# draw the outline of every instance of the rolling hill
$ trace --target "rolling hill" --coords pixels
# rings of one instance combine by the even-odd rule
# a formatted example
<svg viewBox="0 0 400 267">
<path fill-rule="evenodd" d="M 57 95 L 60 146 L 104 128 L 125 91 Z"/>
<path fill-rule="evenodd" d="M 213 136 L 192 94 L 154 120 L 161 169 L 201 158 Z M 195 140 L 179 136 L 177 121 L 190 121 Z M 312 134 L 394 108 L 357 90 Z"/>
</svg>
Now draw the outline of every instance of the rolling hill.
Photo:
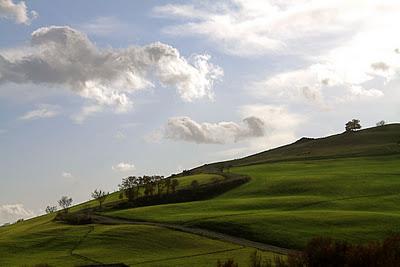
<svg viewBox="0 0 400 267">
<path fill-rule="evenodd" d="M 354 242 L 380 239 L 392 232 L 400 231 L 400 214 L 397 209 L 400 204 L 400 124 L 394 124 L 385 126 L 367 129 L 353 133 L 346 133 L 318 139 L 308 140 L 303 139 L 293 144 L 261 153 L 241 159 L 206 165 L 192 170 L 194 172 L 222 170 L 237 173 L 248 175 L 252 178 L 250 182 L 211 200 L 146 207 L 109 212 L 108 215 L 138 220 L 159 221 L 201 227 L 239 236 L 253 240 L 290 248 L 302 248 L 310 238 L 319 235 L 332 236 Z"/>
<path fill-rule="evenodd" d="M 120 262 L 135 266 L 213 266 L 217 259 L 233 258 L 244 267 L 253 248 L 247 247 L 191 233 L 186 233 L 169 228 L 140 224 L 144 221 L 210 230 L 285 248 L 302 248 L 311 237 L 318 236 L 330 236 L 356 243 L 381 239 L 391 233 L 400 231 L 400 123 L 371 128 L 352 133 L 345 133 L 317 139 L 303 138 L 292 144 L 239 159 L 205 165 L 189 171 L 187 176 L 179 177 L 181 186 L 188 186 L 194 179 L 205 185 L 216 179 L 222 179 L 222 175 L 206 173 L 225 172 L 251 176 L 251 181 L 211 199 L 196 201 L 101 211 L 97 215 L 130 220 L 139 224 L 94 224 L 74 226 L 52 221 L 54 215 L 46 215 L 9 226 L 0 228 L 0 266 L 11 266 L 30 265 L 46 262 L 55 266 L 70 266 L 86 264 Z M 98 204 L 92 201 L 73 207 L 73 211 Z M 109 197 L 109 204 L 119 200 L 117 192 Z M 266 257 L 273 257 L 273 253 L 265 252 Z"/>
<path fill-rule="evenodd" d="M 280 161 L 297 160 L 324 159 L 328 159 L 344 157 L 371 156 L 396 154 L 400 153 L 400 124 L 391 124 L 378 127 L 369 128 L 354 132 L 346 132 L 339 134 L 321 138 L 310 138 L 304 137 L 293 143 L 273 149 L 238 159 L 209 164 L 193 169 L 193 171 L 203 171 L 218 170 L 229 167 Z"/>
</svg>

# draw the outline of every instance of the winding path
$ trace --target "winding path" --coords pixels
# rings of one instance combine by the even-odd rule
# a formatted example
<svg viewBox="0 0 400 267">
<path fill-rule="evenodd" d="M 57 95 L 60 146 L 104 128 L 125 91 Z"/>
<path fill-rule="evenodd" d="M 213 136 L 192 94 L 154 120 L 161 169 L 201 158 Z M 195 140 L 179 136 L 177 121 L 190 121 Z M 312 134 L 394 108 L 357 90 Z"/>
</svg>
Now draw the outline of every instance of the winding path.
<svg viewBox="0 0 400 267">
<path fill-rule="evenodd" d="M 202 236 L 209 238 L 228 242 L 247 247 L 252 247 L 261 250 L 265 251 L 269 251 L 281 254 L 286 254 L 297 251 L 275 246 L 249 240 L 233 236 L 199 228 L 195 228 L 174 224 L 153 222 L 149 222 L 137 221 L 121 218 L 112 217 L 96 214 L 91 216 L 95 223 L 104 224 L 123 224 L 146 225 L 160 227 L 178 231 L 185 232 Z"/>
</svg>

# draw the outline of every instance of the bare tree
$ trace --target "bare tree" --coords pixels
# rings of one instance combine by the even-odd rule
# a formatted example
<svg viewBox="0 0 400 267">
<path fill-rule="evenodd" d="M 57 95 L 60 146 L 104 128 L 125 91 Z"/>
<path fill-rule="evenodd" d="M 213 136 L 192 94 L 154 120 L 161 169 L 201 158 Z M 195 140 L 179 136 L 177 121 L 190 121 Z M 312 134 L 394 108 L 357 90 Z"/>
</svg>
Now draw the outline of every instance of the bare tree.
<svg viewBox="0 0 400 267">
<path fill-rule="evenodd" d="M 378 122 L 377 121 L 376 126 L 381 127 L 379 126 L 383 126 L 387 123 L 383 120 L 382 120 Z"/>
<path fill-rule="evenodd" d="M 47 206 L 45 210 L 46 213 L 48 214 L 53 213 L 57 211 L 57 206 Z"/>
<path fill-rule="evenodd" d="M 62 207 L 62 208 L 67 214 L 68 210 L 68 209 L 71 205 L 73 201 L 72 198 L 65 196 L 63 196 L 58 202 L 59 206 Z"/>
<path fill-rule="evenodd" d="M 102 208 L 102 204 L 106 199 L 108 197 L 109 193 L 101 190 L 97 190 L 97 189 L 93 191 L 91 195 L 93 199 L 97 200 L 99 203 L 100 210 Z"/>
<path fill-rule="evenodd" d="M 356 119 L 354 119 L 346 123 L 345 128 L 346 132 L 352 132 L 356 130 L 361 129 L 360 120 Z"/>
</svg>

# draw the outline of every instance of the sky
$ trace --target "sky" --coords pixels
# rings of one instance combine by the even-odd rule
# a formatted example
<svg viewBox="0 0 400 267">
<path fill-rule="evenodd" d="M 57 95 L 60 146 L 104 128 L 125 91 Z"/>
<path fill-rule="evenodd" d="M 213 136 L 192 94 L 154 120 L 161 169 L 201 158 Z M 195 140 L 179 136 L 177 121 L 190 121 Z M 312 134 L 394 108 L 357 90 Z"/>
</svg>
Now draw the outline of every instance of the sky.
<svg viewBox="0 0 400 267">
<path fill-rule="evenodd" d="M 333 1 L 279 0 L 169 1 L 88 0 L 84 1 L 52 0 L 34 1 L 0 0 L 0 224 L 42 214 L 47 205 L 55 205 L 62 195 L 72 196 L 75 204 L 87 200 L 94 189 L 114 191 L 123 177 L 131 175 L 167 175 L 210 162 L 237 158 L 292 142 L 304 136 L 317 137 L 343 132 L 345 123 L 353 118 L 360 119 L 363 127 L 372 127 L 379 121 L 398 122 L 400 115 L 400 36 L 398 32 L 400 5 L 399 1 L 337 0 Z"/>
</svg>

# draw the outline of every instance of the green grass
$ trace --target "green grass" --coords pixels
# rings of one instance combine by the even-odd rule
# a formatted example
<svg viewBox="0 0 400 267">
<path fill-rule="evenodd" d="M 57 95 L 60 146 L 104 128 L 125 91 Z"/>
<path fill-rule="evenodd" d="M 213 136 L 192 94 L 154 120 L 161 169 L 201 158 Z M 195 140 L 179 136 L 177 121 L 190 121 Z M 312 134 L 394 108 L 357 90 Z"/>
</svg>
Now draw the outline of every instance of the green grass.
<svg viewBox="0 0 400 267">
<path fill-rule="evenodd" d="M 91 225 L 71 226 L 53 222 L 51 216 L 47 215 L 10 226 L 0 228 L 0 266 L 19 266 L 26 265 L 31 266 L 41 263 L 45 263 L 55 266 L 73 266 L 97 263 L 111 263 L 122 262 L 129 265 L 148 266 L 180 266 L 184 264 L 192 266 L 214 266 L 218 259 L 224 260 L 232 257 L 242 265 L 246 266 L 253 249 L 242 247 L 237 245 L 186 233 L 153 226 L 129 225 Z M 265 252 L 263 256 L 272 258 L 274 254 Z"/>
<path fill-rule="evenodd" d="M 179 177 L 175 178 L 179 181 L 178 189 L 179 189 L 190 186 L 191 182 L 195 181 L 196 179 L 199 184 L 199 185 L 206 184 L 215 181 L 219 181 L 224 179 L 225 178 L 220 175 L 212 174 L 205 174 L 201 173 L 203 174 L 187 175 L 189 176 Z"/>
<path fill-rule="evenodd" d="M 252 155 L 239 159 L 204 165 L 195 169 L 199 171 L 219 170 L 222 168 L 229 168 L 233 166 L 240 166 L 270 162 L 293 160 L 320 159 L 331 159 L 345 157 L 370 156 L 396 154 L 400 154 L 400 124 L 389 124 L 384 126 L 371 128 L 349 133 L 343 133 L 321 138 L 312 139 L 302 138 L 294 143 Z"/>
<path fill-rule="evenodd" d="M 280 162 L 231 168 L 230 171 L 252 176 L 252 181 L 211 200 L 164 205 L 109 212 L 109 215 L 141 220 L 169 222 L 202 227 L 237 235 L 259 241 L 291 248 L 300 248 L 312 237 L 318 235 L 327 235 L 356 242 L 383 238 L 392 232 L 400 232 L 400 213 L 398 209 L 400 202 L 400 155 L 387 156 L 344 158 L 329 160 L 312 160 Z"/>
<path fill-rule="evenodd" d="M 195 170 L 211 170 L 225 166 L 224 170 L 251 176 L 251 181 L 210 200 L 143 207 L 123 210 L 107 211 L 107 215 L 139 220 L 165 222 L 205 228 L 253 240 L 290 248 L 301 248 L 314 236 L 329 236 L 354 242 L 362 242 L 381 239 L 393 232 L 400 232 L 400 126 L 395 124 L 348 134 L 342 134 L 320 139 L 303 141 L 234 161 L 206 165 Z M 235 258 L 241 266 L 245 266 L 253 249 L 190 234 L 152 226 L 128 225 L 95 225 L 71 226 L 53 222 L 51 214 L 13 225 L 0 228 L 0 266 L 12 266 L 31 265 L 44 262 L 57 266 L 71 266 L 100 262 L 104 263 L 123 262 L 135 266 L 213 266 L 218 259 Z M 204 184 L 223 177 L 203 173 L 179 178 L 181 188 L 186 187 L 194 180 Z M 75 206 L 70 210 L 78 210 L 88 206 L 97 206 L 98 202 L 92 201 Z M 119 200 L 119 191 L 110 195 L 106 202 Z M 263 253 L 267 257 L 272 257 L 273 253 Z"/>
</svg>

